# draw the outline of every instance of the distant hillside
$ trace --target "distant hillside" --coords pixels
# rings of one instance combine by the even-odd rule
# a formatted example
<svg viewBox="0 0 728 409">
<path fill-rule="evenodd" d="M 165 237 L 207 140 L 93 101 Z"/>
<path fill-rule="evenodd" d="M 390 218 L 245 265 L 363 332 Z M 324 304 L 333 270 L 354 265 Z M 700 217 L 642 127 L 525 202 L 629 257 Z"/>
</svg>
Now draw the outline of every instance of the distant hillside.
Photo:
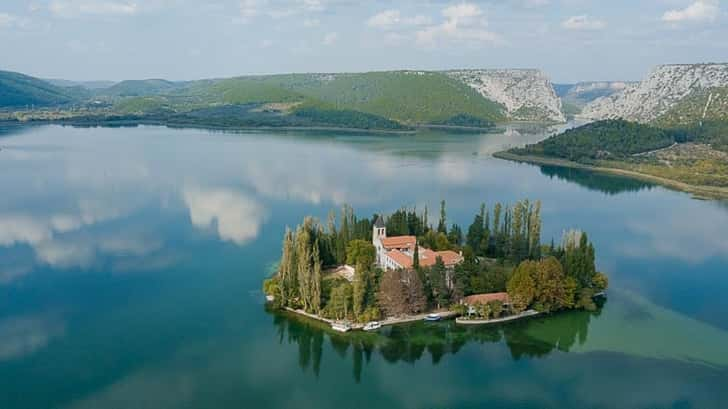
<svg viewBox="0 0 728 409">
<path fill-rule="evenodd" d="M 314 107 L 319 109 L 357 111 L 408 124 L 444 123 L 453 118 L 464 115 L 486 123 L 506 120 L 503 106 L 485 98 L 466 85 L 440 73 L 400 72 L 377 72 L 356 74 L 296 74 L 265 76 L 249 76 L 218 80 L 203 80 L 183 84 L 177 83 L 158 84 L 164 89 L 155 98 L 135 99 L 132 103 L 122 100 L 117 105 L 126 107 L 135 106 L 157 109 L 161 107 L 182 111 L 223 104 L 280 103 L 301 105 L 295 109 Z M 150 87 L 134 87 L 139 96 L 152 96 Z M 118 89 L 125 83 L 112 87 Z M 131 94 L 127 86 L 125 93 Z M 143 95 L 140 90 L 147 90 Z"/>
<path fill-rule="evenodd" d="M 651 122 L 666 114 L 684 99 L 697 91 L 710 88 L 723 87 L 728 87 L 728 63 L 720 64 L 696 64 L 666 65 L 660 66 L 653 70 L 646 79 L 619 92 L 607 97 L 600 98 L 590 103 L 584 108 L 582 115 L 587 118 L 596 120 L 614 118 L 618 118 L 645 123 Z"/>
<path fill-rule="evenodd" d="M 617 81 L 601 81 L 597 82 L 582 82 L 574 84 L 554 84 L 554 88 L 558 96 L 561 98 L 564 112 L 571 115 L 579 114 L 586 105 L 597 99 L 609 96 L 622 91 L 635 83 Z"/>
<path fill-rule="evenodd" d="M 80 87 L 89 90 L 97 90 L 107 88 L 112 86 L 117 83 L 113 81 L 76 81 L 61 79 L 42 79 L 47 82 L 53 85 L 66 88 L 73 87 Z"/>
<path fill-rule="evenodd" d="M 13 108 L 29 106 L 36 106 L 40 107 L 61 105 L 73 102 L 80 94 L 80 90 L 68 89 L 59 87 L 42 80 L 19 73 L 4 71 L 0 71 L 0 108 Z"/>
<path fill-rule="evenodd" d="M 115 96 L 121 97 L 146 96 L 164 94 L 183 87 L 186 83 L 173 82 L 161 79 L 149 79 L 145 80 L 126 80 L 113 85 L 111 87 L 98 90 L 98 95 Z"/>
<path fill-rule="evenodd" d="M 336 109 L 346 109 L 360 111 L 411 124 L 431 123 L 445 121 L 455 116 L 464 114 L 489 121 L 501 121 L 506 119 L 503 106 L 485 98 L 467 86 L 440 73 L 429 72 L 394 71 L 351 74 L 331 74 L 287 75 L 268 77 L 261 80 L 268 84 L 274 84 L 307 98 L 325 103 Z"/>
</svg>

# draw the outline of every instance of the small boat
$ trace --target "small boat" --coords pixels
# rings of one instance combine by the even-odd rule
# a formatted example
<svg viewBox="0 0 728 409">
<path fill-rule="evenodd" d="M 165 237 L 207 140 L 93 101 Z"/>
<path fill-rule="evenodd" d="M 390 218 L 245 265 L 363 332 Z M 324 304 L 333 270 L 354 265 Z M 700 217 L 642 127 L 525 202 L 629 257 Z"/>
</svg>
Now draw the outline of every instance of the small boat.
<svg viewBox="0 0 728 409">
<path fill-rule="evenodd" d="M 440 315 L 435 313 L 432 313 L 425 316 L 424 321 L 439 321 L 441 320 L 441 316 Z"/>
<path fill-rule="evenodd" d="M 382 327 L 382 325 L 380 322 L 376 321 L 374 321 L 367 323 L 363 328 L 364 331 L 372 331 L 378 329 Z"/>
<path fill-rule="evenodd" d="M 273 302 L 275 299 L 276 298 L 272 295 L 266 295 L 266 301 L 269 302 Z"/>
<path fill-rule="evenodd" d="M 335 322 L 331 324 L 331 328 L 336 331 L 345 333 L 351 330 L 351 326 L 347 323 L 343 322 Z"/>
</svg>

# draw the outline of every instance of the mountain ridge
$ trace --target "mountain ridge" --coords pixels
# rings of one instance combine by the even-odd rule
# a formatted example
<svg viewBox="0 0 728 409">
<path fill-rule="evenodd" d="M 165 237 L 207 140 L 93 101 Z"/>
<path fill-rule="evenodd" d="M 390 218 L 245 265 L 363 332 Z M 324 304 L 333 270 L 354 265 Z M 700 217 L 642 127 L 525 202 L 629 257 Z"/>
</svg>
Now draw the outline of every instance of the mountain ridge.
<svg viewBox="0 0 728 409">
<path fill-rule="evenodd" d="M 728 63 L 700 63 L 698 64 L 670 64 L 658 66 L 652 70 L 644 80 L 627 87 L 622 91 L 615 94 L 597 99 L 585 106 L 581 114 L 584 118 L 593 120 L 614 119 L 619 118 L 642 123 L 651 123 L 668 112 L 691 93 L 710 88 L 728 86 Z"/>
</svg>

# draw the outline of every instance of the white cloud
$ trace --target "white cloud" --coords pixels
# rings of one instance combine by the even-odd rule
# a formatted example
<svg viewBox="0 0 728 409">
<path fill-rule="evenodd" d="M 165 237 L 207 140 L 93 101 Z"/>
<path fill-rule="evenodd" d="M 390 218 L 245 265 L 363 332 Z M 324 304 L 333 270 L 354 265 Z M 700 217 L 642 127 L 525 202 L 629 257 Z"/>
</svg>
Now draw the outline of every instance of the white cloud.
<svg viewBox="0 0 728 409">
<path fill-rule="evenodd" d="M 561 26 L 568 30 L 600 30 L 606 27 L 606 23 L 600 20 L 594 19 L 586 15 L 579 15 L 577 16 L 573 16 L 562 22 Z"/>
<path fill-rule="evenodd" d="M 387 27 L 392 26 L 398 24 L 401 18 L 400 11 L 396 10 L 385 10 L 375 15 L 368 19 L 367 24 L 372 27 Z"/>
<path fill-rule="evenodd" d="M 473 3 L 461 3 L 461 4 L 450 6 L 442 10 L 442 14 L 445 18 L 445 21 L 438 25 L 428 27 L 416 32 L 416 40 L 419 45 L 432 46 L 441 41 L 455 41 L 478 44 L 489 43 L 496 43 L 500 41 L 500 36 L 493 32 L 487 30 L 487 21 L 482 17 L 483 13 L 479 6 Z"/>
<path fill-rule="evenodd" d="M 140 8 L 136 2 L 125 1 L 89 0 L 53 0 L 48 7 L 50 12 L 56 16 L 68 18 L 84 15 L 99 15 L 97 16 L 110 15 L 127 16 L 136 14 Z"/>
<path fill-rule="evenodd" d="M 338 34 L 335 32 L 330 32 L 325 35 L 322 43 L 327 46 L 331 46 L 331 45 L 335 44 L 338 39 Z"/>
<path fill-rule="evenodd" d="M 720 13 L 719 4 L 717 0 L 698 0 L 683 9 L 675 9 L 665 12 L 662 17 L 663 21 L 673 23 L 687 21 L 712 21 L 716 19 Z"/>
<path fill-rule="evenodd" d="M 550 0 L 523 0 L 522 2 L 524 7 L 529 8 L 535 8 L 545 6 L 550 4 Z"/>
<path fill-rule="evenodd" d="M 303 26 L 308 28 L 317 27 L 320 25 L 320 20 L 316 19 L 305 19 L 303 22 Z"/>
<path fill-rule="evenodd" d="M 189 209 L 192 224 L 203 229 L 215 228 L 219 237 L 224 240 L 232 241 L 237 244 L 242 244 L 257 237 L 261 225 L 264 218 L 264 209 L 255 201 L 235 191 L 228 189 L 213 189 L 193 187 L 184 188 L 183 194 L 184 200 Z"/>
<path fill-rule="evenodd" d="M 253 18 L 264 17 L 279 19 L 302 14 L 323 12 L 326 8 L 325 3 L 320 0 L 295 0 L 291 1 L 279 0 L 240 0 L 239 4 L 240 16 L 234 21 L 242 23 L 249 23 Z M 310 19 L 306 21 L 318 23 L 318 20 Z"/>
<path fill-rule="evenodd" d="M 9 27 L 14 24 L 17 19 L 18 18 L 14 16 L 7 13 L 0 13 L 0 27 Z"/>
<path fill-rule="evenodd" d="M 442 12 L 443 15 L 451 19 L 464 19 L 481 16 L 482 12 L 478 5 L 471 3 L 462 3 L 457 5 L 446 7 Z"/>
<path fill-rule="evenodd" d="M 418 15 L 411 17 L 402 17 L 401 12 L 393 9 L 383 11 L 371 17 L 367 21 L 367 25 L 371 27 L 382 28 L 387 29 L 402 26 L 413 26 L 431 24 L 432 20 L 428 17 L 423 15 Z"/>
<path fill-rule="evenodd" d="M 0 12 L 0 28 L 9 28 L 13 27 L 24 28 L 29 25 L 29 20 L 9 13 Z"/>
</svg>

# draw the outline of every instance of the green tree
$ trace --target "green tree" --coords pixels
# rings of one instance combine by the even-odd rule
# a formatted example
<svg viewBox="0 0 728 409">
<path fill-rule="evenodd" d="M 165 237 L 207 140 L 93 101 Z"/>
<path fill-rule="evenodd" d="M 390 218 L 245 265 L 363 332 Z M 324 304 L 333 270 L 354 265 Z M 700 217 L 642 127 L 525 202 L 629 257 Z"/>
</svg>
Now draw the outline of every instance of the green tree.
<svg viewBox="0 0 728 409">
<path fill-rule="evenodd" d="M 439 233 L 443 233 L 446 234 L 447 232 L 446 217 L 446 204 L 445 200 L 442 200 L 440 206 L 440 216 L 437 230 Z"/>
<path fill-rule="evenodd" d="M 436 234 L 435 243 L 434 249 L 438 251 L 450 250 L 451 249 L 451 245 L 446 234 L 441 232 Z"/>
<path fill-rule="evenodd" d="M 376 261 L 376 249 L 371 242 L 358 239 L 348 243 L 346 250 L 346 263 L 352 266 L 360 264 L 369 267 Z"/>
<path fill-rule="evenodd" d="M 573 302 L 573 291 L 570 293 L 566 275 L 565 275 L 561 264 L 555 257 L 547 257 L 539 262 L 535 277 L 536 291 L 534 302 L 536 309 L 543 312 L 547 312 L 557 311 L 564 308 L 568 308 Z"/>
<path fill-rule="evenodd" d="M 540 265 L 536 262 L 528 260 L 520 263 L 513 273 L 507 285 L 507 291 L 513 308 L 515 312 L 519 313 L 527 309 L 535 299 L 537 290 L 535 278 Z"/>
<path fill-rule="evenodd" d="M 330 312 L 334 318 L 340 320 L 348 317 L 351 310 L 352 289 L 350 283 L 342 283 L 332 288 L 328 307 Z"/>
<path fill-rule="evenodd" d="M 322 278 L 321 271 L 321 265 L 322 263 L 320 259 L 318 240 L 315 240 L 313 247 L 312 253 L 311 291 L 311 302 L 310 300 L 311 309 L 315 314 L 319 314 L 321 309 L 321 282 Z"/>
<path fill-rule="evenodd" d="M 459 247 L 462 243 L 463 238 L 461 229 L 458 224 L 453 224 L 450 230 L 447 235 L 448 241 L 453 245 Z"/>
<path fill-rule="evenodd" d="M 306 220 L 304 224 L 298 227 L 295 237 L 296 245 L 296 253 L 297 279 L 299 286 L 299 293 L 303 309 L 307 311 L 311 311 L 311 258 L 310 235 L 308 230 L 305 226 Z"/>
<path fill-rule="evenodd" d="M 593 287 L 596 292 L 600 292 L 604 291 L 608 288 L 609 282 L 608 278 L 605 274 L 601 272 L 597 272 L 592 279 L 592 283 Z"/>
<path fill-rule="evenodd" d="M 413 263 L 412 265 L 413 269 L 418 270 L 420 269 L 420 261 L 419 248 L 419 244 L 416 240 L 415 243 L 413 254 Z"/>
<path fill-rule="evenodd" d="M 469 227 L 466 237 L 466 241 L 467 245 L 471 247 L 476 254 L 483 254 L 485 249 L 481 249 L 482 245 L 484 233 L 484 223 L 482 218 L 480 215 L 476 215 L 473 221 Z"/>
<path fill-rule="evenodd" d="M 283 253 L 281 259 L 279 268 L 281 305 L 286 306 L 290 306 L 294 298 L 298 297 L 297 269 L 296 262 L 296 250 L 294 246 L 294 241 L 293 234 L 289 228 L 286 228 L 283 243 Z"/>
<path fill-rule="evenodd" d="M 503 311 L 503 303 L 499 300 L 495 300 L 488 303 L 492 314 L 493 318 L 499 318 L 501 315 Z"/>
<path fill-rule="evenodd" d="M 437 256 L 435 263 L 429 270 L 431 282 L 433 283 L 433 290 L 437 307 L 440 308 L 448 306 L 450 302 L 450 291 L 448 285 L 447 271 L 444 263 L 441 257 Z"/>
<path fill-rule="evenodd" d="M 529 257 L 532 259 L 537 260 L 541 258 L 541 218 L 540 214 L 541 208 L 541 201 L 536 201 L 529 218 Z"/>
</svg>

